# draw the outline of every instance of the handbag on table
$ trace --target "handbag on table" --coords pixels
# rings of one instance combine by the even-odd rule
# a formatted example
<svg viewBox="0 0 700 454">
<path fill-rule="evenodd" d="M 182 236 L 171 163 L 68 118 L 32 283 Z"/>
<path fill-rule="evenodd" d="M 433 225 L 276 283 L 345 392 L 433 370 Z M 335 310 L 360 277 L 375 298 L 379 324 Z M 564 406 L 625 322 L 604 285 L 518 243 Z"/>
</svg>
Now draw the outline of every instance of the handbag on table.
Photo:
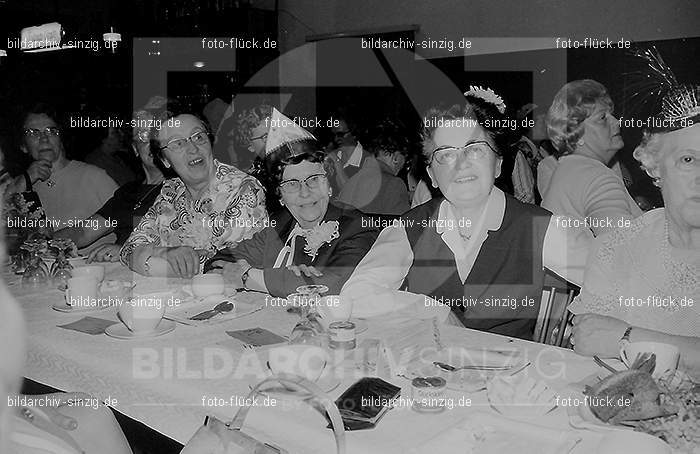
<svg viewBox="0 0 700 454">
<path fill-rule="evenodd" d="M 289 454 L 282 448 L 258 441 L 253 437 L 243 432 L 242 427 L 249 410 L 250 406 L 241 406 L 231 422 L 227 424 L 212 416 L 207 416 L 203 426 L 199 428 L 182 450 L 180 454 Z M 271 384 L 280 384 L 294 392 L 299 391 L 307 393 L 312 397 L 304 400 L 330 420 L 334 435 L 338 454 L 345 454 L 346 450 L 345 441 L 345 429 L 338 409 L 328 395 L 321 390 L 317 385 L 303 378 L 286 374 L 279 374 L 264 380 L 256 385 L 248 395 L 246 401 L 253 399 L 258 392 Z"/>
</svg>

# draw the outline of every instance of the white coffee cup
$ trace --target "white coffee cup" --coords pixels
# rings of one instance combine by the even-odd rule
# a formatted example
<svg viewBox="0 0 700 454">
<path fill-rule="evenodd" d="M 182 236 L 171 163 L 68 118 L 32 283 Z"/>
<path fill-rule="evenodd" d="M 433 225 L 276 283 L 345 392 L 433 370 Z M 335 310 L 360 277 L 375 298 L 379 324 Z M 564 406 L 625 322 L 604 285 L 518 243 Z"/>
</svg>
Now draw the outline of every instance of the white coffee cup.
<svg viewBox="0 0 700 454">
<path fill-rule="evenodd" d="M 201 298 L 213 295 L 223 295 L 225 288 L 223 276 L 219 274 L 198 274 L 193 277 L 191 286 L 194 296 Z"/>
<path fill-rule="evenodd" d="M 99 281 L 97 282 L 101 282 L 104 280 L 105 272 L 104 266 L 100 265 L 86 265 L 82 266 L 74 267 L 70 274 L 74 277 L 87 276 L 93 277 Z"/>
<path fill-rule="evenodd" d="M 121 320 L 126 326 L 131 331 L 135 334 L 146 334 L 154 331 L 157 327 L 165 313 L 169 294 L 160 292 L 162 293 L 157 293 L 137 295 L 121 304 L 118 313 Z"/>
<path fill-rule="evenodd" d="M 270 349 L 268 363 L 272 372 L 276 374 L 282 373 L 301 376 L 311 381 L 316 381 L 321 376 L 329 361 L 329 357 L 328 352 L 319 346 L 300 344 L 292 344 L 277 347 Z"/>
<path fill-rule="evenodd" d="M 94 276 L 79 276 L 70 278 L 67 281 L 67 287 L 65 293 L 66 304 L 69 306 L 87 306 L 95 302 L 98 295 L 98 288 L 99 282 Z"/>
<path fill-rule="evenodd" d="M 346 321 L 351 318 L 353 305 L 351 299 L 347 298 L 342 298 L 337 295 L 328 295 L 330 296 L 321 297 L 316 304 L 316 309 L 321 317 L 321 322 L 324 326 L 327 329 L 330 324 L 336 321 Z"/>
<path fill-rule="evenodd" d="M 680 352 L 678 347 L 669 344 L 646 341 L 642 342 L 623 342 L 620 348 L 620 356 L 623 362 L 629 367 L 633 364 L 638 355 L 645 353 L 653 353 L 656 357 L 655 368 L 652 377 L 657 378 L 664 374 L 667 370 L 676 371 L 680 357 Z"/>
</svg>

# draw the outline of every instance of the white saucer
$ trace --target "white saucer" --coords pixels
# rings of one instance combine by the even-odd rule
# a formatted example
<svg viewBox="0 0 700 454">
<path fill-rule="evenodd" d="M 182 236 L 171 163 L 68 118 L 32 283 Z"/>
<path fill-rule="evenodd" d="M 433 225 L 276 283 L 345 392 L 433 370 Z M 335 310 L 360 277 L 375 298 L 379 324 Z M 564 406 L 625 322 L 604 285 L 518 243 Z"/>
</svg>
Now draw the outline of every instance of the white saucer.
<svg viewBox="0 0 700 454">
<path fill-rule="evenodd" d="M 355 324 L 355 334 L 357 335 L 363 333 L 368 330 L 368 324 L 366 320 L 362 319 L 354 319 L 354 318 L 350 320 L 350 321 Z"/>
<path fill-rule="evenodd" d="M 112 308 L 117 307 L 114 305 L 108 305 L 91 307 L 81 306 L 70 306 L 64 303 L 63 304 L 55 303 L 52 305 L 52 309 L 60 312 L 69 313 L 94 312 L 101 311 Z"/>
<path fill-rule="evenodd" d="M 161 321 L 154 331 L 141 334 L 136 334 L 130 331 L 124 324 L 120 323 L 109 326 L 104 333 L 113 338 L 130 340 L 139 339 L 146 339 L 160 336 L 169 333 L 175 329 L 176 323 L 169 320 L 161 320 Z"/>
</svg>

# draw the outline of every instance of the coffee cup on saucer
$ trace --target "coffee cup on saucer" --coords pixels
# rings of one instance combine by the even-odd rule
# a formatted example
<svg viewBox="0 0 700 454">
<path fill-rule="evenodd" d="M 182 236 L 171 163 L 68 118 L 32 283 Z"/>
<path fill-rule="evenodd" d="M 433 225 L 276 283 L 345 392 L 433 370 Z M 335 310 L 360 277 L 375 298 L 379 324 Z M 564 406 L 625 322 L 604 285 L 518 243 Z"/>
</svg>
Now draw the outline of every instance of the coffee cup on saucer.
<svg viewBox="0 0 700 454">
<path fill-rule="evenodd" d="M 623 362 L 630 368 L 638 355 L 646 353 L 652 353 L 656 355 L 655 367 L 651 377 L 658 378 L 668 371 L 676 371 L 680 357 L 680 352 L 677 346 L 668 344 L 648 341 L 634 342 L 625 341 L 621 343 L 620 352 L 620 356 Z"/>
<path fill-rule="evenodd" d="M 87 265 L 83 266 L 77 266 L 70 272 L 73 277 L 85 276 L 94 277 L 100 283 L 104 280 L 105 272 L 104 266 L 100 265 Z"/>
<path fill-rule="evenodd" d="M 66 304 L 73 307 L 84 306 L 88 306 L 96 304 L 98 293 L 98 288 L 99 282 L 94 276 L 79 276 L 70 278 L 67 281 L 67 287 L 65 293 Z"/>
<path fill-rule="evenodd" d="M 155 330 L 165 314 L 167 302 L 167 295 L 160 293 L 151 294 L 137 295 L 121 304 L 118 313 L 120 319 L 128 329 L 136 335 L 152 333 Z"/>
<path fill-rule="evenodd" d="M 201 298 L 213 295 L 223 295 L 225 288 L 223 276 L 219 274 L 197 274 L 192 279 L 192 293 L 197 297 Z"/>
</svg>

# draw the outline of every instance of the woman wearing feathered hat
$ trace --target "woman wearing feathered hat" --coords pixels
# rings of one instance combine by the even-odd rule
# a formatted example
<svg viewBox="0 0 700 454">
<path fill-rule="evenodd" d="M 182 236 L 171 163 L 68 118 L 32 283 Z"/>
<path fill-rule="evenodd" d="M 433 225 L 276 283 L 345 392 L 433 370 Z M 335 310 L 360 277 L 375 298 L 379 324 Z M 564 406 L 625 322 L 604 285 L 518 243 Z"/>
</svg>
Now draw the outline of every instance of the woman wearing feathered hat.
<svg viewBox="0 0 700 454">
<path fill-rule="evenodd" d="M 338 294 L 343 284 L 376 239 L 378 232 L 375 228 L 363 226 L 362 213 L 355 210 L 344 210 L 332 204 L 331 191 L 324 165 L 325 153 L 316 150 L 314 136 L 274 109 L 265 149 L 271 173 L 281 204 L 285 208 L 271 217 L 269 226 L 249 239 L 241 242 L 235 247 L 222 252 L 209 261 L 206 270 L 220 269 L 226 280 L 253 290 L 265 291 L 275 296 L 285 297 L 294 292 L 298 286 L 306 284 L 320 284 L 328 286 L 330 294 Z"/>
<path fill-rule="evenodd" d="M 571 339 L 575 350 L 581 354 L 617 357 L 619 350 L 618 342 L 624 336 L 632 342 L 649 341 L 673 344 L 680 348 L 682 364 L 700 374 L 700 86 L 679 85 L 657 52 L 646 50 L 640 54 L 662 72 L 665 91 L 661 112 L 649 123 L 658 126 L 645 131 L 642 141 L 634 152 L 634 156 L 661 191 L 665 207 L 653 210 L 634 220 L 630 228 L 610 233 L 596 239 L 580 296 L 569 309 L 576 314 Z"/>
<path fill-rule="evenodd" d="M 471 87 L 457 105 L 431 108 L 424 118 L 423 148 L 433 186 L 438 187 L 444 195 L 416 207 L 401 217 L 401 222 L 384 229 L 371 250 L 345 285 L 341 294 L 353 300 L 353 314 L 360 317 L 383 310 L 389 312 L 409 304 L 425 304 L 428 296 L 449 306 L 464 326 L 524 338 L 531 338 L 538 312 L 545 266 L 575 283 L 581 283 L 588 247 L 593 236 L 583 229 L 567 228 L 564 220 L 537 206 L 522 203 L 495 187 L 494 182 L 501 170 L 502 153 L 510 142 L 509 129 L 498 126 L 506 123 L 504 101 L 490 89 Z M 372 295 L 371 306 L 366 303 L 367 295 Z"/>
</svg>

